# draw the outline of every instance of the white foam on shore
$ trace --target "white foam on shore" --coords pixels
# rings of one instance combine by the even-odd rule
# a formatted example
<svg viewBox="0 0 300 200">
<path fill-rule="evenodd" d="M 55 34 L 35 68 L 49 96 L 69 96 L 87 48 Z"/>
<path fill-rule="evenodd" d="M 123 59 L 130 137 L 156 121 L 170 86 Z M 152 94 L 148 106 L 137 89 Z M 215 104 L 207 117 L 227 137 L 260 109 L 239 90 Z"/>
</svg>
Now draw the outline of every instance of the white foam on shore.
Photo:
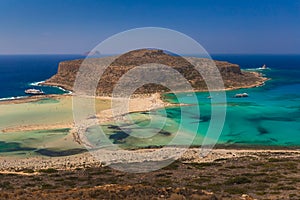
<svg viewBox="0 0 300 200">
<path fill-rule="evenodd" d="M 29 84 L 29 85 L 34 86 L 39 86 L 44 87 L 42 86 L 47 87 L 54 87 L 59 89 L 65 92 L 67 93 L 65 94 L 72 94 L 72 91 L 67 90 L 59 86 L 55 86 L 45 85 L 41 85 L 39 84 L 46 82 L 44 81 L 37 81 L 39 82 L 34 82 Z"/>
<path fill-rule="evenodd" d="M 29 84 L 29 85 L 34 86 L 40 86 L 40 84 L 46 82 L 44 81 L 37 81 L 39 82 L 34 82 Z"/>
<path fill-rule="evenodd" d="M 50 87 L 54 87 L 58 88 L 63 91 L 68 93 L 65 94 L 72 94 L 72 91 L 67 90 L 59 86 L 48 86 Z"/>
<path fill-rule="evenodd" d="M 54 87 L 59 89 L 65 92 L 67 93 L 65 94 L 72 94 L 72 91 L 67 90 L 59 86 L 55 86 L 41 85 L 39 84 L 46 82 L 44 81 L 37 81 L 39 82 L 35 82 L 29 83 L 30 86 L 34 86 L 47 87 Z M 30 96 L 16 96 L 14 97 L 8 97 L 0 98 L 0 101 L 7 101 L 12 100 L 26 98 Z"/>
<path fill-rule="evenodd" d="M 266 69 L 260 68 L 246 68 L 248 69 L 243 69 L 241 70 L 250 71 L 258 71 L 271 70 L 270 68 L 264 68 Z"/>
<path fill-rule="evenodd" d="M 18 99 L 27 98 L 29 96 L 18 96 L 14 97 L 10 97 L 0 98 L 0 102 L 1 101 L 13 100 Z"/>
</svg>

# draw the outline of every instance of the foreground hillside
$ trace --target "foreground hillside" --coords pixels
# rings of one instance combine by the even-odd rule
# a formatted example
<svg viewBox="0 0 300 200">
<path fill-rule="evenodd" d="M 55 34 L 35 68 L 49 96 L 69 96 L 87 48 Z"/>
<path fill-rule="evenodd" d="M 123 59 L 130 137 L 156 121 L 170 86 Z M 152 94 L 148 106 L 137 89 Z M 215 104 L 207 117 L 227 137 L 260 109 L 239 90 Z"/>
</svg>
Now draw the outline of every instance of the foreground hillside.
<svg viewBox="0 0 300 200">
<path fill-rule="evenodd" d="M 49 168 L 40 170 L 24 169 L 17 172 L 5 173 L 0 173 L 0 199 L 101 199 L 168 199 L 172 200 L 191 199 L 197 200 L 238 199 L 246 200 L 257 199 L 300 199 L 300 179 L 299 172 L 300 166 L 299 153 L 269 152 L 258 152 L 254 155 L 248 156 L 217 159 L 212 162 L 204 163 L 197 163 L 186 160 L 178 161 L 158 171 L 144 174 L 130 174 L 114 170 L 108 167 L 102 167 L 98 168 L 92 167 L 77 168 L 73 170 L 60 170 Z"/>
</svg>

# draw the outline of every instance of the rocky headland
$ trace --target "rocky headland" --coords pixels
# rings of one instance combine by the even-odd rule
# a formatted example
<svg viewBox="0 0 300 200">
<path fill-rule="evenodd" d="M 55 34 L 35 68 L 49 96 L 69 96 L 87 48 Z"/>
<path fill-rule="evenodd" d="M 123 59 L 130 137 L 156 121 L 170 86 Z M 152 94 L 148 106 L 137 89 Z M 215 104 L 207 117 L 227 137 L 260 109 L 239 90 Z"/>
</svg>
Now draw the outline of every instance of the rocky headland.
<svg viewBox="0 0 300 200">
<path fill-rule="evenodd" d="M 96 94 L 100 96 L 110 96 L 115 86 L 123 75 L 135 67 L 151 63 L 156 63 L 169 66 L 179 72 L 189 83 L 195 91 L 207 91 L 208 89 L 205 81 L 202 75 L 204 74 L 207 81 L 207 76 L 214 76 L 212 65 L 215 65 L 220 73 L 226 90 L 242 88 L 247 88 L 262 85 L 267 79 L 260 74 L 255 72 L 242 71 L 238 65 L 223 61 L 214 61 L 204 58 L 181 57 L 168 54 L 161 50 L 156 50 L 142 49 L 140 50 L 135 50 L 124 54 L 118 57 L 94 58 L 83 59 L 61 62 L 59 65 L 57 74 L 56 74 L 44 82 L 43 85 L 59 86 L 71 91 L 73 90 L 74 83 L 79 69 L 82 65 L 93 65 L 99 63 L 110 63 L 102 75 L 96 90 Z M 146 84 L 134 91 L 137 94 L 149 94 L 159 92 L 168 92 L 170 89 L 158 84 Z M 169 84 L 179 85 L 178 80 L 170 78 L 167 73 L 160 73 L 160 77 L 157 79 L 164 80 Z M 196 70 L 194 65 L 199 65 L 203 74 Z M 83 84 L 87 84 L 90 80 L 88 76 Z M 138 80 L 132 77 L 131 84 Z M 144 77 L 146 74 L 139 74 L 140 77 Z M 186 90 L 183 87 L 181 91 Z M 181 88 L 180 84 L 177 88 Z"/>
</svg>

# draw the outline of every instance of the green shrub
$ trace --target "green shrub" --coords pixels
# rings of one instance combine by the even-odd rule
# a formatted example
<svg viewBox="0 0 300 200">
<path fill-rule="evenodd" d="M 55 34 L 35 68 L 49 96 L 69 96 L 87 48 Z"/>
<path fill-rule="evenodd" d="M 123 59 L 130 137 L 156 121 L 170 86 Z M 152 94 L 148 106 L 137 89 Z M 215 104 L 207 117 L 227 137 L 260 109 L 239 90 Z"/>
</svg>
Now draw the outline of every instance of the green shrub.
<svg viewBox="0 0 300 200">
<path fill-rule="evenodd" d="M 242 184 L 251 183 L 251 180 L 248 178 L 244 176 L 239 176 L 237 177 L 231 178 L 225 181 L 225 184 L 230 185 L 238 184 Z"/>
<path fill-rule="evenodd" d="M 53 168 L 49 168 L 47 169 L 43 169 L 39 170 L 39 172 L 44 173 L 56 173 L 59 171 Z"/>
<path fill-rule="evenodd" d="M 23 169 L 23 172 L 26 173 L 34 173 L 34 170 L 32 169 Z"/>
</svg>

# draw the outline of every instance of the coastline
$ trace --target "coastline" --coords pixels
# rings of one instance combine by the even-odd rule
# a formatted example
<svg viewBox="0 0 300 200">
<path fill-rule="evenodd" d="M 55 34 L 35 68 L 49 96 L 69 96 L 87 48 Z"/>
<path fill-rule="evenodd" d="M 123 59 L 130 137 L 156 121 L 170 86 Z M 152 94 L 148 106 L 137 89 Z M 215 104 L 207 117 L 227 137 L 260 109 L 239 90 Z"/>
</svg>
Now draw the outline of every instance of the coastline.
<svg viewBox="0 0 300 200">
<path fill-rule="evenodd" d="M 62 91 L 66 93 L 62 94 L 47 94 L 43 96 L 48 96 L 52 95 L 50 96 L 61 95 L 68 95 L 72 94 L 72 91 L 64 88 L 64 87 L 57 86 L 55 85 L 51 85 L 43 84 L 46 80 L 42 81 L 33 82 L 28 84 L 30 86 L 45 86 L 50 87 L 57 88 Z M 19 95 L 21 96 L 13 96 L 0 98 L 0 103 L 3 102 L 16 100 L 20 100 L 30 98 L 36 96 L 34 95 L 29 96 L 31 95 L 29 95 L 23 96 Z"/>
<path fill-rule="evenodd" d="M 260 72 L 254 71 L 250 71 L 242 69 L 241 71 L 243 71 L 255 75 L 253 76 L 259 79 L 256 83 L 248 85 L 233 87 L 232 86 L 225 88 L 222 90 L 221 91 L 231 91 L 235 90 L 251 88 L 264 86 L 267 81 L 271 80 L 271 78 L 264 77 L 262 73 Z M 55 87 L 56 87 L 60 88 L 65 91 L 69 91 L 71 95 L 73 93 L 72 88 L 71 88 L 66 85 L 50 83 L 44 82 L 46 81 L 42 81 L 41 80 L 40 85 Z M 201 90 L 195 89 L 191 91 L 184 90 L 186 91 L 176 91 L 176 93 L 196 92 L 210 92 L 207 90 Z M 154 93 L 149 93 L 147 94 L 135 94 L 137 97 L 142 96 L 148 96 Z M 111 98 L 110 96 L 96 96 L 98 97 Z M 221 90 L 213 90 L 215 91 L 219 91 Z M 166 94 L 171 92 L 165 92 Z M 163 94 L 162 92 L 161 95 Z"/>
<path fill-rule="evenodd" d="M 249 72 L 253 74 L 258 78 L 260 78 L 260 81 L 259 81 L 254 84 L 242 87 L 233 87 L 225 89 L 227 91 L 242 89 L 252 88 L 264 86 L 267 81 L 271 80 L 271 78 L 264 77 L 262 73 L 256 72 Z"/>
<path fill-rule="evenodd" d="M 129 110 L 125 112 L 117 113 L 121 116 L 130 113 L 147 111 L 157 109 L 164 107 L 179 106 L 187 106 L 180 104 L 175 104 L 164 101 L 162 95 L 164 94 L 156 93 L 154 94 L 139 94 L 133 95 L 129 102 Z M 37 102 L 44 99 L 58 99 L 71 98 L 77 94 L 71 93 L 67 93 L 65 94 L 51 94 L 43 95 L 27 96 L 23 98 L 11 99 L 0 101 L 0 105 L 19 104 Z M 55 124 L 23 125 L 15 127 L 8 127 L 0 131 L 4 133 L 15 132 L 27 131 L 38 130 L 57 129 L 62 128 L 73 128 L 73 123 L 57 123 Z M 99 123 L 106 123 L 114 121 L 112 110 L 111 108 L 107 108 L 97 112 L 97 116 L 99 120 Z M 269 78 L 263 77 L 261 73 L 255 72 L 250 72 L 255 74 L 255 76 L 259 77 L 260 81 L 255 84 L 249 85 L 244 87 L 240 87 L 226 88 L 225 91 L 241 89 L 242 88 L 250 88 L 263 86 L 265 82 L 269 80 Z M 106 96 L 97 96 L 96 99 L 100 101 L 112 101 L 112 97 Z M 43 81 L 32 83 L 37 85 L 45 82 Z M 200 91 L 193 91 L 196 92 L 208 92 L 207 91 Z M 54 87 L 61 87 L 59 86 L 51 85 Z M 76 141 L 79 139 L 76 135 Z M 190 91 L 182 91 L 185 93 Z M 61 89 L 69 91 L 63 88 Z M 72 107 L 69 108 L 72 109 Z"/>
<path fill-rule="evenodd" d="M 20 165 L 27 168 L 39 169 L 52 167 L 59 169 L 70 169 L 72 168 L 65 163 L 72 163 L 71 165 L 75 168 L 86 166 L 103 166 L 100 162 L 96 160 L 87 152 L 85 153 L 81 153 L 68 156 L 56 157 L 44 156 L 40 155 L 36 156 L 30 156 L 25 158 L 21 158 L 17 156 L 0 155 L 0 160 L 2 164 L 0 166 L 0 171 L 16 171 Z M 276 153 L 280 152 L 287 156 L 290 153 L 298 155 L 299 151 L 297 147 L 290 149 L 287 147 L 281 147 L 261 146 L 253 148 L 245 146 L 236 146 L 216 145 L 216 148 L 204 159 L 199 157 L 199 148 L 192 146 L 184 155 L 180 160 L 191 162 L 212 162 L 217 159 L 223 159 L 232 158 L 236 156 L 252 156 L 259 152 L 272 152 Z M 181 106 L 179 105 L 166 102 L 162 100 L 162 95 L 158 93 L 153 94 L 135 95 L 130 101 L 129 110 L 128 112 L 120 113 L 121 115 L 134 112 L 140 112 L 163 107 L 176 106 Z M 73 98 L 71 97 L 77 94 L 59 94 L 31 96 L 24 98 L 4 101 L 0 101 L 0 105 L 19 104 L 37 102 L 43 99 L 51 98 L 56 99 Z M 43 130 L 63 128 L 68 128 L 72 129 L 73 123 L 67 124 L 54 124 L 50 125 L 42 124 L 39 125 L 12 127 L 2 130 L 2 133 L 17 132 L 37 130 Z M 112 108 L 106 108 L 97 113 L 100 123 L 107 123 L 113 120 L 112 112 Z M 260 73 L 254 72 L 257 76 L 261 78 L 261 81 L 249 86 L 244 88 L 249 88 L 262 86 L 269 78 L 262 77 Z M 154 151 L 159 148 L 159 146 L 155 147 L 150 147 L 133 149 L 133 151 L 140 152 L 145 152 Z M 79 137 L 70 130 L 69 137 L 78 144 L 82 143 L 82 141 L 78 141 Z M 102 101 L 111 101 L 112 97 L 97 96 L 96 99 Z M 237 88 L 226 88 L 226 90 L 234 90 L 241 89 L 241 87 Z M 195 91 L 198 92 L 208 92 L 206 91 Z M 144 161 L 139 161 L 135 160 L 135 162 L 142 162 Z M 155 159 L 160 160 L 160 158 L 156 158 Z M 83 156 L 86 159 L 82 159 Z"/>
<path fill-rule="evenodd" d="M 164 107 L 179 106 L 187 106 L 180 104 L 175 104 L 164 101 L 162 97 L 163 94 L 157 93 L 153 94 L 140 94 L 132 95 L 132 98 L 130 100 L 129 110 L 127 112 L 119 113 L 120 116 L 123 115 L 135 112 L 141 112 L 150 110 L 157 109 Z M 71 98 L 77 94 L 72 93 L 60 94 L 50 94 L 42 95 L 26 96 L 23 98 L 9 99 L 0 101 L 0 105 L 19 104 L 37 102 L 41 100 L 51 98 L 56 99 L 67 98 Z M 72 122 L 67 124 L 60 124 L 48 125 L 44 124 L 38 125 L 28 125 L 17 127 L 10 127 L 2 130 L 2 132 L 15 132 L 35 130 L 42 130 L 64 128 L 72 128 Z M 96 114 L 99 119 L 99 123 L 107 123 L 114 120 L 113 115 L 111 107 L 110 109 L 105 109 Z M 269 78 L 262 77 L 260 73 L 254 72 L 256 76 L 261 78 L 261 81 L 255 84 L 243 87 L 227 88 L 223 91 L 228 91 L 237 90 L 243 88 L 250 88 L 263 86 L 265 82 L 269 80 Z M 105 100 L 112 101 L 112 97 L 106 96 L 96 96 L 95 98 L 98 100 Z M 208 92 L 205 90 L 198 90 L 192 92 Z M 191 91 L 184 91 L 181 93 L 186 93 Z M 44 81 L 40 81 L 42 82 L 37 82 L 38 85 Z M 61 87 L 59 86 L 52 86 L 55 87 Z M 63 88 L 64 90 L 69 91 L 67 90 Z"/>
<path fill-rule="evenodd" d="M 38 95 L 28 96 L 24 96 L 21 98 L 10 99 L 4 100 L 0 100 L 0 105 L 7 104 L 15 104 L 26 103 L 38 101 L 45 98 L 55 98 L 67 96 L 71 96 L 71 94 L 48 94 L 44 95 Z"/>
<path fill-rule="evenodd" d="M 71 88 L 57 84 L 53 84 L 45 83 L 45 81 L 40 81 L 38 82 L 34 82 L 30 84 L 30 85 L 55 87 L 67 92 L 69 93 L 61 94 L 50 94 L 42 95 L 30 96 L 26 96 L 8 97 L 0 98 L 0 104 L 19 103 L 24 103 L 33 101 L 37 101 L 43 98 L 49 98 L 63 96 L 72 96 L 73 92 Z M 228 87 L 221 91 L 230 91 L 242 89 L 246 89 L 264 86 L 267 81 L 271 80 L 271 78 L 264 77 L 261 72 L 252 71 L 250 72 L 246 70 L 243 70 L 256 75 L 254 76 L 260 79 L 260 81 L 258 81 L 254 84 L 236 87 Z M 154 95 L 150 93 L 148 94 L 139 94 L 133 95 L 133 97 L 138 98 L 148 97 L 152 95 Z M 191 91 L 177 91 L 176 93 L 200 92 L 210 92 L 207 90 L 195 90 Z M 96 98 L 110 99 L 113 97 L 109 96 L 96 96 Z M 156 100 L 162 100 L 162 95 L 170 93 L 171 92 L 166 92 L 164 93 L 160 93 L 160 97 Z M 216 91 L 220 91 L 221 90 L 214 90 Z M 144 111 L 142 110 L 137 110 L 140 111 Z"/>
</svg>

